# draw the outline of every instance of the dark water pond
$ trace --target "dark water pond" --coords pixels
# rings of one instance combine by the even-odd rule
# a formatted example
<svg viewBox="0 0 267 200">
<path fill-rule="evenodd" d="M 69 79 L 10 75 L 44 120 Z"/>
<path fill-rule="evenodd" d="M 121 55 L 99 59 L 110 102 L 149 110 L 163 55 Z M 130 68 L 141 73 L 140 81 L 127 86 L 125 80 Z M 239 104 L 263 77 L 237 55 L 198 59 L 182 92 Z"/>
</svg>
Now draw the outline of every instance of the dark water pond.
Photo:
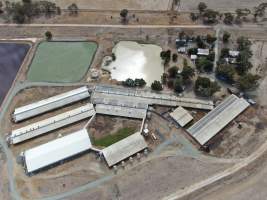
<svg viewBox="0 0 267 200">
<path fill-rule="evenodd" d="M 20 67 L 30 47 L 30 45 L 26 44 L 6 43 L 0 43 L 0 106 L 13 82 Z"/>
</svg>

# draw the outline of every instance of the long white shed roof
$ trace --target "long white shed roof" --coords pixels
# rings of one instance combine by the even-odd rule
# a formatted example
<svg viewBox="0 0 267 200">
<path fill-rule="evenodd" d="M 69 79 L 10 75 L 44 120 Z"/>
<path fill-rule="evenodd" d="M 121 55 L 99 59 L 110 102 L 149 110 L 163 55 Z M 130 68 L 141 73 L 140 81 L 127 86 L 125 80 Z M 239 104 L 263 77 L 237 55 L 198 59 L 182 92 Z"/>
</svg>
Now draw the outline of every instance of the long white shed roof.
<svg viewBox="0 0 267 200">
<path fill-rule="evenodd" d="M 63 113 L 49 118 L 32 124 L 26 126 L 12 131 L 11 135 L 9 136 L 9 140 L 10 144 L 16 144 L 35 137 L 39 136 L 43 134 L 70 124 L 74 123 L 92 116 L 96 113 L 94 109 L 93 104 L 87 104 L 85 105 L 80 107 Z"/>
<path fill-rule="evenodd" d="M 147 144 L 144 139 L 140 132 L 138 132 L 134 134 L 129 136 L 126 138 L 114 144 L 113 144 L 102 150 L 102 152 L 109 167 L 110 167 L 123 160 L 146 148 L 147 148 Z"/>
<path fill-rule="evenodd" d="M 212 101 L 203 100 L 199 99 L 191 98 L 184 98 L 178 97 L 172 94 L 166 93 L 157 93 L 149 91 L 144 90 L 130 89 L 122 88 L 107 86 L 96 86 L 94 92 L 92 96 L 92 99 L 93 103 L 99 103 L 99 101 L 104 102 L 110 102 L 114 100 L 114 101 L 119 99 L 119 101 L 127 101 L 136 102 L 135 105 L 137 105 L 137 102 L 141 104 L 146 104 L 150 105 L 157 104 L 155 105 L 176 106 L 174 107 L 179 106 L 193 108 L 209 110 L 211 110 L 215 107 Z"/>
<path fill-rule="evenodd" d="M 142 119 L 146 116 L 147 109 L 132 108 L 128 107 L 117 106 L 101 104 L 97 104 L 95 108 L 97 114 L 101 114 L 117 116 L 133 118 Z"/>
<path fill-rule="evenodd" d="M 86 98 L 90 97 L 90 95 L 87 87 L 85 86 L 80 88 L 69 91 L 65 93 L 64 93 L 36 102 L 17 108 L 15 110 L 13 114 L 13 121 L 18 122 L 29 118 L 52 110 L 66 105 L 72 103 L 79 101 Z"/>
<path fill-rule="evenodd" d="M 86 130 L 84 129 L 79 131 L 78 131 L 69 135 L 59 138 L 47 143 L 33 148 L 25 151 L 24 154 L 26 169 L 27 173 L 30 173 L 58 162 L 83 152 L 90 149 L 92 145 L 91 144 L 89 136 Z"/>
<path fill-rule="evenodd" d="M 181 127 L 183 127 L 191 121 L 193 120 L 193 118 L 188 111 L 181 107 L 176 108 L 171 114 L 170 112 L 170 115 Z"/>
<path fill-rule="evenodd" d="M 242 98 L 238 98 L 238 97 L 232 94 L 232 95 L 228 97 L 214 109 L 188 129 L 189 134 L 193 137 L 202 145 L 206 143 L 213 137 L 230 122 L 242 112 L 249 106 L 248 102 Z"/>
</svg>

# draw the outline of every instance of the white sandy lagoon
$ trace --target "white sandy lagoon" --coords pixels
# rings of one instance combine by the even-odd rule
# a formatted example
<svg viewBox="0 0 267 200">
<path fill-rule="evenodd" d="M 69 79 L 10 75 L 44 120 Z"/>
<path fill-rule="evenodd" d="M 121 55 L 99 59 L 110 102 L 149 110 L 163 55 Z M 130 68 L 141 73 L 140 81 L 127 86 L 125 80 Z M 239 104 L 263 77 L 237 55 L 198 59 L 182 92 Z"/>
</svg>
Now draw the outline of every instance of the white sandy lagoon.
<svg viewBox="0 0 267 200">
<path fill-rule="evenodd" d="M 164 71 L 164 69 L 160 55 L 162 48 L 156 45 L 146 44 L 140 44 L 136 42 L 126 41 L 121 41 L 113 48 L 113 52 L 116 56 L 116 60 L 107 65 L 103 64 L 102 68 L 110 72 L 112 79 L 115 79 L 119 81 L 123 81 L 129 78 L 135 79 L 136 78 L 143 78 L 149 86 L 154 80 L 161 80 L 161 77 Z"/>
</svg>

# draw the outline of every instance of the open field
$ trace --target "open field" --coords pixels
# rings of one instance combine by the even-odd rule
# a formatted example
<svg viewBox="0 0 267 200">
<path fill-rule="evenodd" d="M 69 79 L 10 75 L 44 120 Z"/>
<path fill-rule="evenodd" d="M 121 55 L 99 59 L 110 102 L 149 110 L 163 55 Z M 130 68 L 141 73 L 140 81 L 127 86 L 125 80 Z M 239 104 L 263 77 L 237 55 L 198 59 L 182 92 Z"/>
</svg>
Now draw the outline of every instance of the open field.
<svg viewBox="0 0 267 200">
<path fill-rule="evenodd" d="M 170 6 L 172 2 L 172 0 L 124 0 L 103 0 L 99 1 L 89 0 L 49 0 L 50 2 L 54 2 L 63 9 L 65 9 L 70 5 L 75 2 L 79 8 L 82 9 L 103 10 L 120 10 L 126 8 L 124 9 L 133 10 L 167 10 Z M 19 1 L 17 0 L 10 0 L 13 1 Z"/>
<path fill-rule="evenodd" d="M 28 80 L 32 81 L 41 82 L 73 82 L 78 81 L 83 78 L 89 67 L 94 57 L 97 48 L 97 44 L 92 42 L 42 42 L 39 46 L 37 50 L 34 58 L 30 67 L 28 74 Z"/>
<path fill-rule="evenodd" d="M 4 99 L 15 78 L 26 55 L 30 47 L 31 46 L 27 44 L 5 43 L 0 43 L 0 81 L 1 85 L 0 92 L 0 106 Z"/>
<path fill-rule="evenodd" d="M 190 158 L 179 156 L 173 156 L 175 157 L 156 158 L 146 162 L 144 162 L 128 171 L 120 170 L 117 177 L 99 187 L 86 192 L 80 193 L 66 199 L 73 200 L 91 199 L 95 200 L 110 199 L 120 199 L 135 200 L 139 199 L 146 200 L 158 200 L 171 193 L 179 188 L 183 188 L 204 179 L 217 172 L 224 169 L 230 165 L 226 164 L 215 164 L 207 163 Z"/>
</svg>

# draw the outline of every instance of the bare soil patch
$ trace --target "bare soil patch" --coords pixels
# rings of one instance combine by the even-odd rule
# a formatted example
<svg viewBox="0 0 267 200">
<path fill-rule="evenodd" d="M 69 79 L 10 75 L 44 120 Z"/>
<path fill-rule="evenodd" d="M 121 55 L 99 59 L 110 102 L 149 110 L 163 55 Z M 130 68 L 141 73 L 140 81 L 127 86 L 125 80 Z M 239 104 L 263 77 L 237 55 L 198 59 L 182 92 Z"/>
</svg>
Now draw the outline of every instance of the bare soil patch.
<svg viewBox="0 0 267 200">
<path fill-rule="evenodd" d="M 266 141 L 267 137 L 266 128 L 267 117 L 266 119 L 267 110 L 261 107 L 249 107 L 246 111 L 239 116 L 218 134 L 215 138 L 211 140 L 211 155 L 227 158 L 243 158 L 248 156 L 252 153 L 262 144 Z"/>
</svg>

